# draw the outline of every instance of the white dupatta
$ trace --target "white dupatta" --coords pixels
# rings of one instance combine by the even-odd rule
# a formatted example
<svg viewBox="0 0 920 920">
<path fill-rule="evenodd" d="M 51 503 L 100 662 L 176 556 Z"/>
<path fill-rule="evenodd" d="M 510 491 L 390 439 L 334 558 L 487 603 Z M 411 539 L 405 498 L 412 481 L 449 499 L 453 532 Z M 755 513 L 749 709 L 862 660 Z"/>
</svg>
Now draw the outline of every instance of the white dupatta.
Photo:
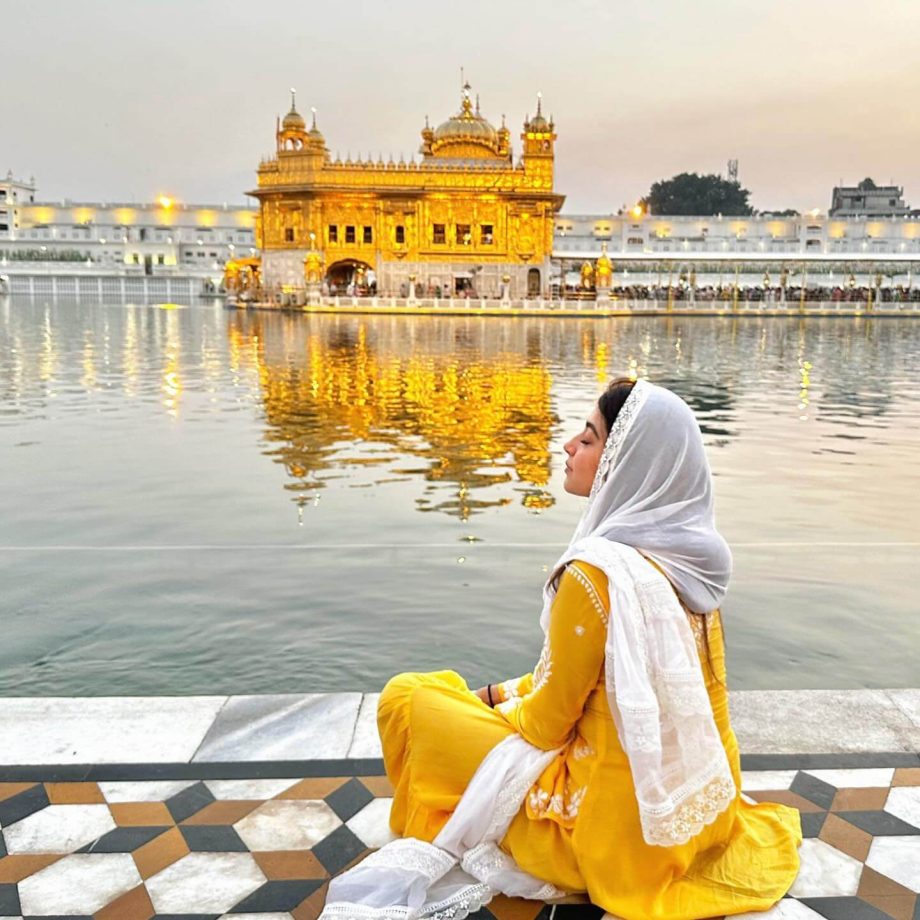
<svg viewBox="0 0 920 920">
<path fill-rule="evenodd" d="M 674 589 L 690 610 L 706 613 L 720 606 L 731 572 L 731 556 L 714 524 L 711 479 L 699 428 L 688 405 L 668 390 L 638 380 L 621 409 L 607 439 L 586 510 L 565 553 L 559 559 L 545 587 L 541 625 L 547 637 L 557 574 L 570 562 L 580 559 L 606 572 L 611 606 L 604 658 L 608 700 L 622 746 L 630 762 L 644 840 L 648 845 L 672 846 L 684 843 L 723 813 L 737 795 L 730 769 L 712 714 L 692 631 Z M 498 846 L 531 786 L 558 752 L 541 750 L 514 734 L 495 747 L 480 765 L 451 818 L 433 843 L 412 839 L 395 840 L 331 882 L 321 920 L 460 920 L 499 894 L 546 900 L 564 893 L 522 871 Z M 666 575 L 649 564 L 652 559 Z"/>
</svg>

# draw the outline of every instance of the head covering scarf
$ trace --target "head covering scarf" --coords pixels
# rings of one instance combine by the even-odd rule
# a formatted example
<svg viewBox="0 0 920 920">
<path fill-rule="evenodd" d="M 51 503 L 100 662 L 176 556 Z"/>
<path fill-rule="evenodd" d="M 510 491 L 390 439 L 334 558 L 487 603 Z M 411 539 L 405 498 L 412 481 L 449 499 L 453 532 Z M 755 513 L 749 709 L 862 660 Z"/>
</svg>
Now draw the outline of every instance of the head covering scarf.
<svg viewBox="0 0 920 920">
<path fill-rule="evenodd" d="M 609 432 L 587 505 L 574 535 L 545 586 L 541 625 L 547 635 L 558 574 L 572 561 L 583 560 L 607 574 L 610 602 L 605 667 L 609 706 L 631 768 L 644 840 L 650 845 L 671 846 L 686 842 L 727 808 L 737 793 L 711 710 L 690 624 L 678 598 L 691 610 L 708 613 L 724 598 L 731 570 L 731 553 L 714 526 L 711 476 L 698 426 L 689 407 L 675 394 L 644 381 L 637 381 Z M 321 920 L 459 920 L 489 901 L 495 893 L 538 899 L 557 897 L 564 893 L 521 870 L 498 846 L 530 788 L 558 751 L 542 751 L 513 734 L 496 746 L 481 763 L 449 821 L 432 844 L 409 838 L 389 843 L 331 883 Z"/>
<path fill-rule="evenodd" d="M 700 666 L 694 635 L 679 601 L 692 611 L 708 614 L 723 600 L 731 573 L 731 554 L 714 523 L 711 474 L 698 424 L 688 405 L 669 390 L 639 379 L 622 406 L 607 438 L 587 505 L 570 544 L 545 585 L 541 624 L 547 636 L 557 576 L 571 561 L 581 560 L 599 568 L 607 574 L 611 613 L 605 652 L 605 673 L 609 707 L 631 767 L 644 839 L 648 844 L 670 846 L 685 842 L 718 816 L 734 798 L 735 790 L 728 761 L 713 717 Z"/>
<path fill-rule="evenodd" d="M 622 406 L 607 438 L 586 508 L 570 542 L 569 553 L 585 538 L 599 538 L 633 547 L 659 566 L 690 610 L 704 614 L 717 608 L 725 595 L 733 564 L 728 546 L 715 527 L 711 473 L 698 424 L 689 405 L 671 391 L 639 379 Z"/>
</svg>

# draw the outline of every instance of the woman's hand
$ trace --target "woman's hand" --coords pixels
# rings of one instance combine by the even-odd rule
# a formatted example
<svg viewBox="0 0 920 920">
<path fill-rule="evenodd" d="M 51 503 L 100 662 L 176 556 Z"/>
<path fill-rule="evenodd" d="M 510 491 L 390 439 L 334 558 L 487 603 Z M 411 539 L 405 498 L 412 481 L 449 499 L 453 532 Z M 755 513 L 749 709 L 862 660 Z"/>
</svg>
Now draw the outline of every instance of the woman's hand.
<svg viewBox="0 0 920 920">
<path fill-rule="evenodd" d="M 489 687 L 492 686 L 492 699 L 497 702 L 494 685 L 488 685 L 474 691 L 475 695 L 487 705 L 491 706 L 494 704 L 489 702 Z"/>
</svg>

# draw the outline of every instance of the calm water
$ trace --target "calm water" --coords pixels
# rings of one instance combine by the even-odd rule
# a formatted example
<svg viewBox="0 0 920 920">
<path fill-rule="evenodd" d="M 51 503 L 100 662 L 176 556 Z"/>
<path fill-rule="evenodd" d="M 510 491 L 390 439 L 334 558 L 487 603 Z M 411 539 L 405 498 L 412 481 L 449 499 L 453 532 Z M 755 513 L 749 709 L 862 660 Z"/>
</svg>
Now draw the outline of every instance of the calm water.
<svg viewBox="0 0 920 920">
<path fill-rule="evenodd" d="M 614 373 L 630 371 L 675 388 L 699 413 L 715 474 L 719 523 L 735 551 L 736 573 L 724 610 L 734 688 L 916 686 L 920 677 L 920 593 L 916 578 L 920 553 L 920 322 L 905 320 L 654 318 L 603 320 L 287 316 L 198 307 L 50 304 L 0 301 L 0 576 L 4 642 L 0 643 L 0 693 L 7 695 L 282 692 L 377 688 L 396 670 L 454 667 L 476 683 L 529 671 L 539 651 L 540 587 L 580 514 L 581 502 L 561 490 L 562 442 L 582 422 L 599 387 Z"/>
</svg>

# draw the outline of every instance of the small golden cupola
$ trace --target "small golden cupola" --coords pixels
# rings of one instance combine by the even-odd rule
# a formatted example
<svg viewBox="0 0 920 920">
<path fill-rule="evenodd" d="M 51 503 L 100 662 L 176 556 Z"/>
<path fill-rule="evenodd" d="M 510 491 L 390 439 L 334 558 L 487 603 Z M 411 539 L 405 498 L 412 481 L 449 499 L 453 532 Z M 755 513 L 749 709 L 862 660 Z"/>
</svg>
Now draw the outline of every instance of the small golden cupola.
<svg viewBox="0 0 920 920">
<path fill-rule="evenodd" d="M 305 120 L 301 114 L 296 110 L 295 97 L 295 90 L 291 88 L 291 109 L 279 124 L 276 133 L 278 151 L 299 151 L 303 149 L 308 139 Z"/>
<path fill-rule="evenodd" d="M 324 137 L 320 130 L 318 129 L 316 119 L 316 109 L 312 107 L 311 112 L 312 118 L 311 127 L 308 133 L 312 143 L 325 145 Z"/>
<path fill-rule="evenodd" d="M 557 137 L 552 116 L 547 120 L 542 113 L 542 93 L 537 93 L 537 108 L 535 116 L 525 120 L 523 132 L 521 138 L 524 144 L 524 154 L 534 156 L 552 156 L 554 143 Z"/>
<path fill-rule="evenodd" d="M 480 113 L 478 96 L 474 105 L 470 84 L 466 81 L 462 90 L 460 110 L 433 130 L 427 120 L 422 133 L 422 144 L 420 151 L 426 161 L 434 159 L 442 161 L 465 162 L 472 160 L 507 159 L 510 155 L 506 137 L 501 133 L 507 129 L 498 130 Z"/>
<path fill-rule="evenodd" d="M 507 128 L 505 115 L 503 113 L 501 126 L 497 133 L 499 153 L 502 157 L 506 157 L 510 159 L 511 155 L 510 138 L 510 130 Z"/>
<path fill-rule="evenodd" d="M 328 159 L 328 151 L 324 136 L 317 126 L 316 115 L 316 109 L 312 107 L 311 112 L 312 116 L 311 127 L 307 134 L 307 148 L 312 154 L 321 155 L 324 159 Z"/>
</svg>

